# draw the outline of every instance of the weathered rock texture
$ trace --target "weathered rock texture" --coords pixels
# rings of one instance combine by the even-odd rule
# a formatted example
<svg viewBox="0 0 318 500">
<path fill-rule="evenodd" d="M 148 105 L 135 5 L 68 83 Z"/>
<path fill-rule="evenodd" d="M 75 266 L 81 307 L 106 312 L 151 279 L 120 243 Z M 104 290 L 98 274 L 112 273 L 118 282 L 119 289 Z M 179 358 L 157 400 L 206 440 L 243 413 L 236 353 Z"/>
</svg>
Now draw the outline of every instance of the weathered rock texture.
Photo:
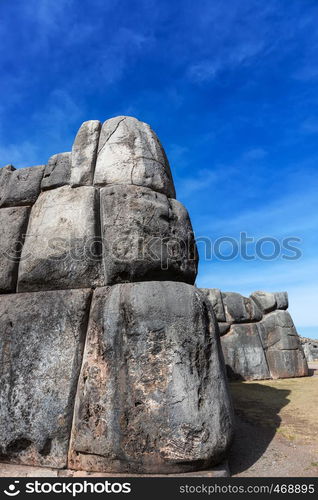
<svg viewBox="0 0 318 500">
<path fill-rule="evenodd" d="M 300 339 L 307 362 L 313 362 L 318 361 L 318 340 L 310 339 L 311 338 L 300 337 Z"/>
<path fill-rule="evenodd" d="M 259 331 L 266 355 L 269 368 L 272 378 L 284 378 L 305 376 L 308 375 L 308 367 L 300 341 L 299 337 L 295 328 L 292 320 L 288 312 L 277 310 L 266 315 L 259 324 Z"/>
<path fill-rule="evenodd" d="M 4 198 L 6 194 L 6 189 L 12 174 L 16 169 L 13 165 L 9 164 L 0 169 L 0 208 L 1 206 Z"/>
<path fill-rule="evenodd" d="M 135 186 L 113 186 L 101 188 L 101 212 L 102 234 L 104 243 L 103 256 L 106 284 L 112 284 L 122 282 L 157 280 L 168 280 L 181 281 L 193 284 L 195 280 L 197 271 L 197 261 L 196 250 L 191 223 L 187 212 L 181 203 L 153 190 Z"/>
<path fill-rule="evenodd" d="M 98 145 L 101 126 L 100 122 L 96 120 L 92 120 L 83 123 L 78 132 L 72 149 L 71 178 L 71 185 L 75 187 L 83 185 L 92 185 L 93 181 L 96 162 Z"/>
<path fill-rule="evenodd" d="M 269 370 L 263 346 L 260 339 L 257 324 L 252 323 L 246 324 L 233 324 L 230 329 L 229 333 L 223 336 L 221 340 L 222 348 L 227 368 L 228 378 L 238 378 L 246 380 L 251 380 L 266 379 L 270 378 Z"/>
<path fill-rule="evenodd" d="M 216 289 L 201 289 L 210 301 L 219 323 L 219 329 L 221 337 L 221 343 L 229 378 L 249 379 L 284 378 L 304 376 L 308 375 L 308 368 L 301 342 L 289 313 L 286 310 L 288 306 L 288 297 L 286 292 L 271 293 L 258 291 L 251 294 L 250 298 L 244 297 L 237 293 L 222 293 Z"/>
<path fill-rule="evenodd" d="M 15 292 L 16 288 L 20 256 L 25 234 L 27 230 L 27 226 L 30 209 L 29 207 L 13 207 L 11 208 L 5 208 L 0 210 L 0 256 L 0 293 Z"/>
<path fill-rule="evenodd" d="M 146 187 L 165 194 L 171 198 L 175 198 L 175 191 L 168 160 L 162 147 L 156 135 L 147 124 L 130 117 L 119 116 L 106 121 L 102 127 L 99 142 L 94 181 L 97 186 L 104 186 L 110 184 L 136 185 Z"/>
<path fill-rule="evenodd" d="M 61 468 L 67 466 L 67 452 L 73 413 L 73 407 L 78 375 L 80 369 L 86 330 L 91 291 L 87 290 L 69 290 L 8 295 L 1 295 L 0 301 L 0 457 L 3 461 L 8 462 L 57 467 Z"/>
<path fill-rule="evenodd" d="M 196 288 L 182 283 L 166 282 L 150 282 L 146 283 L 123 284 L 99 289 L 94 296 L 82 369 L 77 396 L 70 459 L 71 467 L 93 471 L 134 472 L 181 472 L 207 467 L 220 461 L 226 453 L 232 437 L 232 412 L 226 386 L 216 323 L 211 307 Z"/>
<path fill-rule="evenodd" d="M 18 291 L 30 291 L 75 288 L 83 288 L 102 284 L 99 229 L 98 194 L 93 187 L 80 187 L 75 190 L 68 186 L 64 186 L 59 188 L 41 193 L 31 212 L 29 224 L 19 268 Z"/>
<path fill-rule="evenodd" d="M 54 155 L 50 158 L 46 167 L 41 185 L 42 190 L 54 189 L 65 185 L 69 184 L 71 171 L 71 153 L 69 152 Z"/>
<path fill-rule="evenodd" d="M 31 206 L 35 202 L 40 192 L 41 183 L 45 167 L 43 164 L 38 166 L 25 168 L 11 171 L 7 169 L 7 173 L 3 188 L 3 193 L 1 197 L 1 207 Z"/>
<path fill-rule="evenodd" d="M 232 413 L 216 318 L 208 300 L 194 285 L 198 261 L 191 223 L 186 209 L 177 201 L 168 161 L 157 137 L 148 125 L 129 117 L 118 117 L 101 124 L 97 121 L 84 122 L 77 135 L 71 152 L 52 155 L 47 165 L 15 170 L 11 164 L 0 170 L 0 228 L 1 232 L 0 297 L 0 461 L 27 465 L 109 472 L 167 473 L 199 470 L 222 461 L 226 456 L 232 436 Z M 227 330 L 234 321 L 228 304 L 222 317 Z M 252 320 L 256 313 L 251 306 L 243 301 L 242 312 Z"/>
</svg>

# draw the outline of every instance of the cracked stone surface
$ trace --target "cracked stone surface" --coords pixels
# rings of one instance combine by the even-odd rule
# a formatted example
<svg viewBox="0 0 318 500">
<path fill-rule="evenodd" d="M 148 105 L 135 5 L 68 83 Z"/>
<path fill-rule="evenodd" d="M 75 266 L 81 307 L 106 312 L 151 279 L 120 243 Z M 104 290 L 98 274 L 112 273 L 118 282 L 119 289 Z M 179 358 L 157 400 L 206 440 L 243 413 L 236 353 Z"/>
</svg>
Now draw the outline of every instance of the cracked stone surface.
<svg viewBox="0 0 318 500">
<path fill-rule="evenodd" d="M 248 324 L 232 324 L 229 333 L 221 337 L 221 343 L 228 375 L 232 379 L 256 380 L 269 379 L 270 375 L 264 351 L 260 338 L 257 324 L 250 323 Z"/>
<path fill-rule="evenodd" d="M 1 236 L 0 241 L 0 293 L 16 292 L 19 260 L 24 239 L 24 234 L 26 233 L 30 209 L 29 207 L 14 207 L 10 208 L 0 208 L 0 232 Z"/>
<path fill-rule="evenodd" d="M 301 344 L 300 339 L 294 326 L 291 316 L 287 311 L 278 310 L 266 315 L 259 324 L 259 330 L 262 342 L 264 347 L 269 368 L 272 378 L 283 378 L 304 376 L 308 375 L 308 366 Z"/>
<path fill-rule="evenodd" d="M 32 209 L 25 242 L 22 253 L 18 279 L 18 292 L 89 287 L 103 284 L 101 272 L 101 261 L 98 194 L 93 187 L 80 187 L 73 189 L 69 185 L 56 189 L 42 192 Z"/>
<path fill-rule="evenodd" d="M 232 411 L 213 310 L 202 294 L 194 287 L 183 283 L 165 282 L 146 282 L 118 285 L 97 289 L 94 295 L 82 369 L 79 382 L 76 403 L 69 464 L 69 468 L 111 472 L 174 473 L 202 469 L 221 461 L 226 454 L 232 438 Z"/>
<path fill-rule="evenodd" d="M 0 208 L 0 244 L 0 461 L 11 467 L 54 467 L 57 475 L 78 476 L 92 474 L 196 474 L 221 462 L 226 458 L 233 434 L 233 415 L 228 392 L 224 357 L 230 377 L 248 379 L 282 378 L 307 375 L 308 368 L 298 336 L 289 314 L 287 293 L 254 292 L 250 298 L 216 289 L 198 289 L 193 285 L 197 274 L 198 258 L 191 222 L 186 208 L 175 199 L 175 190 L 167 157 L 156 135 L 148 125 L 131 117 L 119 116 L 101 124 L 98 120 L 84 121 L 77 134 L 71 151 L 52 156 L 46 165 L 15 170 L 11 164 L 0 169 Z"/>
<path fill-rule="evenodd" d="M 222 293 L 223 302 L 225 310 L 226 321 L 229 323 L 243 323 L 260 321 L 262 318 L 262 313 L 258 306 L 254 301 L 249 298 L 243 296 L 238 293 L 230 292 Z"/>
<path fill-rule="evenodd" d="M 103 256 L 106 284 L 113 284 L 123 282 L 158 280 L 182 281 L 193 284 L 196 278 L 198 258 L 190 219 L 187 211 L 181 203 L 162 194 L 149 189 L 136 186 L 110 186 L 101 189 L 101 219 L 103 242 Z"/>
<path fill-rule="evenodd" d="M 277 309 L 285 310 L 288 309 L 289 302 L 288 301 L 288 296 L 287 292 L 275 292 L 276 305 Z"/>
<path fill-rule="evenodd" d="M 77 134 L 73 145 L 72 152 L 71 180 L 70 182 L 71 186 L 75 187 L 85 185 L 92 185 L 93 181 L 96 162 L 98 145 L 101 127 L 101 123 L 97 120 L 91 120 L 83 123 L 80 128 Z"/>
<path fill-rule="evenodd" d="M 53 189 L 69 184 L 70 180 L 71 168 L 71 152 L 65 152 L 54 155 L 50 158 L 46 167 L 41 185 L 41 189 L 44 190 Z"/>
<path fill-rule="evenodd" d="M 0 169 L 0 207 L 1 205 L 6 192 L 6 188 L 9 181 L 12 173 L 16 170 L 14 166 L 10 164 L 8 164 Z"/>
<path fill-rule="evenodd" d="M 289 314 L 286 310 L 288 306 L 288 292 L 276 292 L 272 293 L 260 291 L 255 292 L 248 298 L 234 292 L 221 292 L 217 289 L 201 289 L 213 307 L 218 323 L 222 347 L 226 361 L 229 378 L 253 379 L 258 380 L 269 378 L 280 378 L 306 376 L 308 372 L 304 354 L 304 350 L 299 337 Z"/>
<path fill-rule="evenodd" d="M 263 313 L 267 313 L 272 311 L 277 308 L 275 307 L 277 306 L 276 297 L 274 293 L 270 293 L 261 291 L 255 291 L 257 292 L 253 292 L 250 296 L 252 300 L 256 303 Z"/>
<path fill-rule="evenodd" d="M 9 166 L 0 178 L 1 188 L 2 193 L 1 198 L 1 207 L 26 206 L 32 205 L 36 200 L 40 192 L 41 183 L 44 172 L 45 165 L 40 165 L 38 166 L 28 167 L 15 170 L 12 166 Z"/>
<path fill-rule="evenodd" d="M 203 292 L 211 303 L 212 306 L 217 320 L 219 322 L 225 322 L 226 320 L 223 302 L 222 295 L 221 291 L 219 289 L 215 289 L 201 288 L 200 290 Z"/>
<path fill-rule="evenodd" d="M 7 295 L 0 295 L 0 461 L 20 464 L 64 468 L 67 463 L 67 453 L 70 434 L 76 388 L 81 362 L 87 324 L 91 292 L 87 290 L 70 290 Z"/>
<path fill-rule="evenodd" d="M 300 339 L 302 346 L 307 362 L 313 362 L 318 361 L 318 340 L 316 340 L 309 338 L 305 338 L 301 337 Z"/>
<path fill-rule="evenodd" d="M 94 180 L 95 185 L 102 186 L 110 184 L 119 184 L 143 186 L 165 194 L 171 198 L 175 198 L 175 190 L 168 160 L 158 138 L 149 125 L 132 117 L 119 116 L 106 121 L 102 127 L 99 142 L 97 159 Z"/>
</svg>

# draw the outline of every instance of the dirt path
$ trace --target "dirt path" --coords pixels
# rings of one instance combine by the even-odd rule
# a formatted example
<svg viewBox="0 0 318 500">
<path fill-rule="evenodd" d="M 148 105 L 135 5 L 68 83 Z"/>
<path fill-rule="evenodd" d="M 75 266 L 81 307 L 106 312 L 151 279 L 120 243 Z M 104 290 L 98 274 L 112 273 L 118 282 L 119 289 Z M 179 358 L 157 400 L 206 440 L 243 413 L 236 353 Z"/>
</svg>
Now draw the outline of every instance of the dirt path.
<svg viewBox="0 0 318 500">
<path fill-rule="evenodd" d="M 230 463 L 231 474 L 235 477 L 275 477 L 279 476 L 290 477 L 318 477 L 318 370 L 314 371 L 311 377 L 270 381 L 248 382 L 236 382 L 229 384 L 233 395 L 236 417 L 236 438 L 231 452 Z M 318 364 L 310 366 L 318 369 Z"/>
</svg>

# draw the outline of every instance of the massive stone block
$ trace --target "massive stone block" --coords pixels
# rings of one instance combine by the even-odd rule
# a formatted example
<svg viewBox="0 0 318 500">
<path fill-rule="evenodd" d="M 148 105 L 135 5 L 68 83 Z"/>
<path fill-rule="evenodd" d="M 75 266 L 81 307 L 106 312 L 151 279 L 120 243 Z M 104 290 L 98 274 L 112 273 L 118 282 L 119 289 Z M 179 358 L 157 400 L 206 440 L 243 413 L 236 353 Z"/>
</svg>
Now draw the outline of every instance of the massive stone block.
<svg viewBox="0 0 318 500">
<path fill-rule="evenodd" d="M 163 282 L 138 283 L 117 285 L 95 290 L 82 369 L 78 387 L 72 436 L 69 466 L 76 469 L 116 472 L 171 473 L 201 469 L 219 461 L 226 455 L 232 436 L 232 412 L 214 315 L 210 304 L 195 287 L 183 283 Z"/>
<path fill-rule="evenodd" d="M 0 296 L 0 461 L 32 465 L 46 466 L 63 468 L 67 463 L 67 453 L 72 420 L 75 393 L 82 357 L 90 300 L 90 291 L 86 290 L 59 291 L 19 294 Z"/>
<path fill-rule="evenodd" d="M 91 120 L 83 123 L 78 132 L 73 145 L 72 153 L 71 179 L 70 184 L 74 187 L 85 185 L 93 185 L 93 180 L 97 155 L 97 151 L 101 127 L 101 123 L 97 120 Z"/>
<path fill-rule="evenodd" d="M 12 208 L 4 208 L 0 209 L 0 286 L 0 293 L 14 292 L 16 288 L 19 261 L 25 234 L 27 230 L 27 226 L 30 209 L 29 207 L 14 207 Z"/>
<path fill-rule="evenodd" d="M 193 284 L 196 276 L 198 258 L 191 223 L 187 212 L 181 203 L 149 189 L 136 186 L 110 186 L 101 189 L 101 214 L 103 245 L 103 255 L 106 284 L 111 284 L 123 282 L 158 280 L 182 281 Z"/>
<path fill-rule="evenodd" d="M 318 361 L 318 340 L 316 340 L 308 338 L 301 338 L 300 336 L 300 339 L 302 346 L 307 362 L 313 362 Z"/>
<path fill-rule="evenodd" d="M 46 167 L 41 185 L 41 189 L 44 190 L 53 189 L 69 184 L 70 180 L 71 170 L 71 152 L 65 152 L 54 155 L 50 158 Z"/>
<path fill-rule="evenodd" d="M 299 337 L 293 323 L 292 319 L 287 311 L 277 310 L 265 316 L 258 326 L 263 346 L 264 347 L 269 368 L 272 378 L 284 378 L 305 376 L 308 375 L 308 367 L 300 341 Z"/>
<path fill-rule="evenodd" d="M 28 229 L 22 253 L 22 260 L 19 268 L 18 291 L 30 291 L 88 287 L 102 284 L 101 271 L 101 256 L 99 232 L 99 209 L 97 195 L 93 187 L 80 187 L 73 189 L 67 185 L 57 189 L 42 192 L 32 209 Z"/>
<path fill-rule="evenodd" d="M 268 367 L 262 344 L 259 335 L 257 324 L 250 323 L 248 324 L 236 324 L 232 325 L 229 333 L 221 337 L 221 343 L 228 375 L 232 379 L 258 380 L 271 378 Z"/>
<path fill-rule="evenodd" d="M 251 299 L 255 302 L 262 312 L 263 313 L 267 313 L 273 311 L 277 306 L 276 297 L 274 293 L 270 293 L 261 291 L 258 291 L 254 292 L 250 295 Z"/>
<path fill-rule="evenodd" d="M 103 125 L 100 136 L 94 181 L 97 186 L 104 186 L 110 184 L 115 184 L 136 185 L 150 188 L 154 190 L 165 194 L 171 198 L 175 198 L 175 190 L 168 160 L 162 147 L 157 137 L 148 124 L 141 122 L 136 119 L 131 117 L 120 116 L 106 121 Z"/>
<path fill-rule="evenodd" d="M 0 205 L 1 207 L 2 203 L 4 197 L 6 193 L 6 188 L 9 181 L 12 173 L 16 170 L 14 166 L 10 164 L 5 166 L 0 169 Z"/>
<path fill-rule="evenodd" d="M 261 311 L 256 303 L 252 300 L 243 296 L 238 293 L 231 292 L 222 293 L 223 302 L 225 310 L 226 321 L 229 323 L 238 323 L 255 322 L 261 320 L 262 316 Z"/>
<path fill-rule="evenodd" d="M 288 301 L 288 296 L 287 292 L 275 292 L 276 305 L 277 309 L 285 310 L 288 309 L 289 302 Z"/>
<path fill-rule="evenodd" d="M 223 302 L 221 291 L 218 289 L 211 289 L 201 288 L 200 290 L 204 293 L 209 300 L 213 308 L 216 318 L 218 322 L 225 322 L 226 320 Z"/>
<path fill-rule="evenodd" d="M 45 166 L 43 164 L 38 166 L 28 167 L 10 171 L 7 168 L 7 175 L 5 178 L 1 200 L 1 207 L 32 205 L 36 200 L 40 192 L 40 188 Z"/>
</svg>

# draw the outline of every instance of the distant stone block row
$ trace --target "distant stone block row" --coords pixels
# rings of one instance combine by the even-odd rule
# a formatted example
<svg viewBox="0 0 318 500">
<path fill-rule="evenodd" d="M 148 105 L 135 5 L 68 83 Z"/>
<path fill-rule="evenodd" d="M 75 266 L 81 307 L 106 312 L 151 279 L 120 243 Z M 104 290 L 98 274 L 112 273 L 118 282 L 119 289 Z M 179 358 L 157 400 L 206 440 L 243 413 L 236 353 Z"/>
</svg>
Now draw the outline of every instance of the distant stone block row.
<svg viewBox="0 0 318 500">
<path fill-rule="evenodd" d="M 221 339 L 221 343 L 229 378 L 235 379 L 254 380 L 308 376 L 308 366 L 300 340 L 290 315 L 286 310 L 288 306 L 288 297 L 286 292 L 269 293 L 265 292 L 255 292 L 248 298 L 236 293 L 223 293 L 217 289 L 202 289 L 212 306 L 218 322 Z"/>
</svg>

